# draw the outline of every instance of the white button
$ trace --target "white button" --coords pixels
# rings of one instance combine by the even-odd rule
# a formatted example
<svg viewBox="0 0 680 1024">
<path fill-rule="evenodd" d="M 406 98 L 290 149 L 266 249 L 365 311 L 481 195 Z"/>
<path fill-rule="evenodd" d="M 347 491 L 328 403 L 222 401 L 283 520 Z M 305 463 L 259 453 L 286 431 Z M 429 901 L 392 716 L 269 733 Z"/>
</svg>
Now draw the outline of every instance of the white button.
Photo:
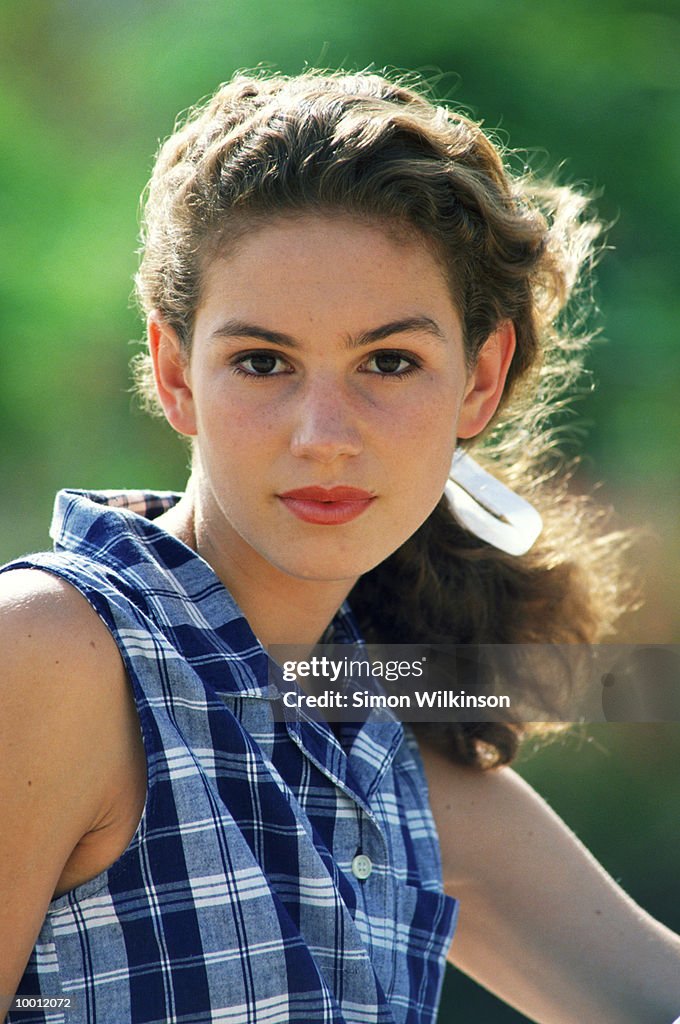
<svg viewBox="0 0 680 1024">
<path fill-rule="evenodd" d="M 366 854 L 358 854 L 352 859 L 351 870 L 355 877 L 360 880 L 364 880 L 368 878 L 372 872 L 373 867 L 371 859 Z"/>
</svg>

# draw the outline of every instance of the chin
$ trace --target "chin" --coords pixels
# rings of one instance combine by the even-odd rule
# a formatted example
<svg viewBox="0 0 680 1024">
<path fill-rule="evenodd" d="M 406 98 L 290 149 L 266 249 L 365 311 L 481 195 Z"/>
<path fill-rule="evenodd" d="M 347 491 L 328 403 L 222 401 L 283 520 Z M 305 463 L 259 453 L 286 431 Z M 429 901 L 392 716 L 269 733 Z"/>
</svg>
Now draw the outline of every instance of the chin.
<svg viewBox="0 0 680 1024">
<path fill-rule="evenodd" d="M 315 557 L 293 558 L 285 560 L 276 560 L 275 566 L 291 578 L 313 582 L 336 582 L 345 581 L 353 583 L 359 576 L 373 568 L 377 561 L 372 561 L 364 557 L 344 557 L 339 553 L 335 553 L 333 557 Z"/>
<path fill-rule="evenodd" d="M 311 582 L 327 583 L 344 581 L 353 582 L 369 568 L 359 567 L 355 569 L 346 565 L 333 567 L 320 566 L 317 561 L 313 566 L 279 566 L 286 574 L 294 578 Z"/>
</svg>

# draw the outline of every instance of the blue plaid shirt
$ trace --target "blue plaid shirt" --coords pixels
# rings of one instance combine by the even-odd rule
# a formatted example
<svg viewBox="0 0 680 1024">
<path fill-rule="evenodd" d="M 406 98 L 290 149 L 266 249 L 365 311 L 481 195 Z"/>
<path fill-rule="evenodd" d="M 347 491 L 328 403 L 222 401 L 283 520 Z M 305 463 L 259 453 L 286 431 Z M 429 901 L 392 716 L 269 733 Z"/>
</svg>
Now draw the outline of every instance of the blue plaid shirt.
<svg viewBox="0 0 680 1024">
<path fill-rule="evenodd" d="M 178 494 L 67 492 L 58 495 L 52 531 L 56 550 L 11 563 L 45 569 L 74 585 L 99 613 L 121 651 L 134 692 L 147 759 L 147 800 L 137 831 L 123 855 L 103 873 L 52 901 L 17 994 L 71 997 L 74 1005 L 65 1011 L 11 1012 L 8 1021 L 24 1024 L 169 1024 L 311 1024 L 423 1024 L 434 1021 L 457 903 L 443 894 L 438 844 L 415 738 L 394 719 L 343 726 L 337 739 L 327 724 L 298 717 L 281 722 L 271 709 L 280 694 L 269 676 L 267 655 L 224 585 L 198 555 L 151 522 L 178 499 Z M 334 643 L 359 639 L 346 604 L 333 621 Z M 354 875 L 351 862 L 360 853 L 371 859 L 372 869 L 364 880 Z"/>
</svg>

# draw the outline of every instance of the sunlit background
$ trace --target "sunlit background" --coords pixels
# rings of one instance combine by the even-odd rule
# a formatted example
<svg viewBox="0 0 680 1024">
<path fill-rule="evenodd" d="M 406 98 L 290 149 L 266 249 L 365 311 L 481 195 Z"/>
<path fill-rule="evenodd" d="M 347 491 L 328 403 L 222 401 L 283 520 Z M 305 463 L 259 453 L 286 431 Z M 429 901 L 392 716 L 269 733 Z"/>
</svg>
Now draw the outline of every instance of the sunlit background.
<svg viewBox="0 0 680 1024">
<path fill-rule="evenodd" d="M 168 429 L 147 420 L 130 399 L 127 363 L 142 329 L 130 299 L 136 260 L 138 200 L 159 141 L 171 131 L 175 116 L 241 68 L 264 64 L 292 74 L 308 65 L 416 69 L 432 79 L 438 95 L 463 105 L 542 170 L 596 192 L 599 214 L 611 225 L 596 288 L 602 337 L 588 362 L 598 386 L 577 403 L 574 421 L 585 455 L 577 487 L 599 486 L 602 501 L 614 506 L 617 524 L 649 527 L 630 557 L 644 584 L 647 604 L 624 622 L 617 642 L 667 643 L 680 641 L 677 577 L 680 551 L 678 457 L 680 368 L 678 246 L 680 227 L 680 6 L 676 0 L 524 0 L 382 0 L 230 0 L 178 3 L 171 0 L 5 0 L 0 9 L 0 112 L 2 116 L 0 198 L 2 212 L 0 385 L 0 558 L 45 546 L 53 494 L 60 486 L 182 488 L 187 454 Z M 520 769 L 551 801 L 622 885 L 654 914 L 680 931 L 680 886 L 677 851 L 680 834 L 680 726 L 600 726 L 522 761 Z M 509 1022 L 523 1020 L 452 970 L 447 978 L 441 1021 Z"/>
</svg>

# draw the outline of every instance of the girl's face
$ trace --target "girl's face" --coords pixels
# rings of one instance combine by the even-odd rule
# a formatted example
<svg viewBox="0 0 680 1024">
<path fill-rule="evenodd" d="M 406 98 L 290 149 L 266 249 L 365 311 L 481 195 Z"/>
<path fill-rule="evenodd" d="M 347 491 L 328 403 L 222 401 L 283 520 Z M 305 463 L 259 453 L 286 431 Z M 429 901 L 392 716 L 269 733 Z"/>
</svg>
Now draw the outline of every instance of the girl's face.
<svg viewBox="0 0 680 1024">
<path fill-rule="evenodd" d="M 246 569 L 259 559 L 296 578 L 351 581 L 386 558 L 422 524 L 441 497 L 458 437 L 473 435 L 485 425 L 499 399 L 512 345 L 511 330 L 493 335 L 473 372 L 466 369 L 461 323 L 443 272 L 431 250 L 417 238 L 405 241 L 381 227 L 345 217 L 312 214 L 278 219 L 242 238 L 234 255 L 216 260 L 207 268 L 189 361 L 183 360 L 173 331 L 152 318 L 150 332 L 160 396 L 172 426 L 195 439 L 194 484 L 202 521 L 221 557 Z"/>
</svg>

